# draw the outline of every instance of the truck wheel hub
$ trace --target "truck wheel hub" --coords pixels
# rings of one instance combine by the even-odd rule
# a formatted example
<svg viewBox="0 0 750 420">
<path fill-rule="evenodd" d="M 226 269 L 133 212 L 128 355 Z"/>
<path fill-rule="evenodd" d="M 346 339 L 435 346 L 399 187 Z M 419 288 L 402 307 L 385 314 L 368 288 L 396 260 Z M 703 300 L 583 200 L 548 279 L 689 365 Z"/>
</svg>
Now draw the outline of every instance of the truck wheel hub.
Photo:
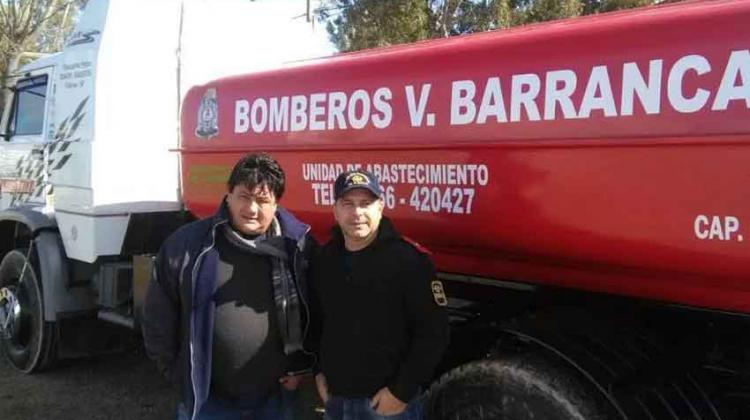
<svg viewBox="0 0 750 420">
<path fill-rule="evenodd" d="M 21 306 L 14 292 L 11 288 L 5 287 L 0 290 L 0 338 L 6 339 L 11 338 L 18 334 L 21 329 L 20 323 L 21 321 Z"/>
</svg>

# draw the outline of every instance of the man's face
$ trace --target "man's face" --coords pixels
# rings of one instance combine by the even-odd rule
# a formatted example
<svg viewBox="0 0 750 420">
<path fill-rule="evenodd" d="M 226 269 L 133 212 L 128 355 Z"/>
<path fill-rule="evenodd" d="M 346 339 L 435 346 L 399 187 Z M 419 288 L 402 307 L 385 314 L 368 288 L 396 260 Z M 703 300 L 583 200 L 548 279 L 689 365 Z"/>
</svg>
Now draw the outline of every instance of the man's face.
<svg viewBox="0 0 750 420">
<path fill-rule="evenodd" d="M 378 228 L 381 220 L 384 206 L 384 202 L 365 189 L 358 188 L 349 191 L 337 200 L 334 206 L 334 216 L 343 233 L 346 240 L 353 243 L 368 243 L 376 237 Z"/>
<path fill-rule="evenodd" d="M 277 203 L 274 193 L 269 189 L 267 185 L 257 186 L 251 191 L 245 185 L 237 185 L 232 189 L 227 196 L 227 202 L 231 218 L 231 222 L 234 229 L 243 234 L 248 235 L 259 235 L 265 233 L 269 227 L 272 221 L 277 208 Z"/>
</svg>

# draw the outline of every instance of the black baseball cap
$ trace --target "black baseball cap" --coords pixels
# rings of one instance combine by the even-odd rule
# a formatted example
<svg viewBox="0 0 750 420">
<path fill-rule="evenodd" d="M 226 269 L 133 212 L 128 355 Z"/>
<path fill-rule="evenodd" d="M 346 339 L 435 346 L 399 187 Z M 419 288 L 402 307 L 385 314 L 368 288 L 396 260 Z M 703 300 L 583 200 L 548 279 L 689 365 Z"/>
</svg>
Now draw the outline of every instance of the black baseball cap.
<svg viewBox="0 0 750 420">
<path fill-rule="evenodd" d="M 341 173 L 337 178 L 334 185 L 334 199 L 337 200 L 343 196 L 348 191 L 359 188 L 369 190 L 375 197 L 380 198 L 381 194 L 381 191 L 377 177 L 369 171 L 363 170 L 355 170 Z"/>
</svg>

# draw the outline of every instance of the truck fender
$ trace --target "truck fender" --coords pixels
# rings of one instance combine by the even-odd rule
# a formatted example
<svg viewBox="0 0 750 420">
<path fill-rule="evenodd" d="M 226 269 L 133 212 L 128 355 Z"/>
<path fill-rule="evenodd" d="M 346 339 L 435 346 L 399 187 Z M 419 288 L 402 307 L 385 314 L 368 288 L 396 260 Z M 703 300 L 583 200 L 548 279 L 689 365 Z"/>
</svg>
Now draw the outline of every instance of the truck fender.
<svg viewBox="0 0 750 420">
<path fill-rule="evenodd" d="M 44 315 L 46 321 L 57 321 L 59 314 L 96 309 L 96 302 L 84 288 L 72 288 L 66 287 L 69 283 L 68 278 L 69 273 L 68 266 L 61 238 L 58 232 L 50 230 L 40 230 L 34 237 L 34 247 L 38 255 L 39 267 L 41 278 L 44 303 Z"/>
<path fill-rule="evenodd" d="M 39 266 L 39 276 L 41 280 L 44 305 L 44 317 L 46 321 L 56 321 L 60 313 L 92 310 L 96 308 L 95 300 L 86 294 L 84 289 L 76 288 L 68 288 L 68 266 L 63 244 L 53 217 L 43 213 L 29 206 L 30 207 L 18 207 L 0 211 L 0 223 L 11 223 L 24 225 L 32 235 L 33 247 L 37 254 Z M 7 241 L 3 241 L 3 253 L 11 250 L 14 245 Z"/>
<path fill-rule="evenodd" d="M 16 222 L 24 225 L 33 233 L 34 233 L 42 229 L 57 229 L 57 225 L 53 217 L 50 215 L 45 214 L 31 207 L 17 207 L 0 211 L 0 222 L 9 221 Z"/>
</svg>

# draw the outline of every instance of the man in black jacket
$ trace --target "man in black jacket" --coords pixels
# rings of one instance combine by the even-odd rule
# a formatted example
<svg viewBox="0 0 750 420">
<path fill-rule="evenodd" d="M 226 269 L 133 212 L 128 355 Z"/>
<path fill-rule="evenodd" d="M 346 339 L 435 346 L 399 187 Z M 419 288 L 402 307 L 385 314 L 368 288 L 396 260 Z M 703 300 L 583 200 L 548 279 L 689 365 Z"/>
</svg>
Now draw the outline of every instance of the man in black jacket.
<svg viewBox="0 0 750 420">
<path fill-rule="evenodd" d="M 246 155 L 237 163 L 229 177 L 227 192 L 215 216 L 183 226 L 165 241 L 158 255 L 144 305 L 143 332 L 146 350 L 158 367 L 182 392 L 183 401 L 178 410 L 178 419 L 239 419 L 249 416 L 257 420 L 280 420 L 284 412 L 282 387 L 288 390 L 295 389 L 300 379 L 295 373 L 310 368 L 313 360 L 302 346 L 309 318 L 305 278 L 312 241 L 308 236 L 309 226 L 302 223 L 276 204 L 284 193 L 285 179 L 283 170 L 269 155 Z"/>
<path fill-rule="evenodd" d="M 421 418 L 421 408 L 418 397 L 420 386 L 431 378 L 448 342 L 447 315 L 441 306 L 445 304 L 442 286 L 435 278 L 434 268 L 424 249 L 400 236 L 388 219 L 382 216 L 384 206 L 377 178 L 366 170 L 341 173 L 334 185 L 334 214 L 337 222 L 332 239 L 313 260 L 312 283 L 322 314 L 322 332 L 320 340 L 321 372 L 315 377 L 319 394 L 326 403 L 326 415 L 331 420 L 366 420 L 392 416 L 403 419 L 415 420 Z"/>
</svg>

